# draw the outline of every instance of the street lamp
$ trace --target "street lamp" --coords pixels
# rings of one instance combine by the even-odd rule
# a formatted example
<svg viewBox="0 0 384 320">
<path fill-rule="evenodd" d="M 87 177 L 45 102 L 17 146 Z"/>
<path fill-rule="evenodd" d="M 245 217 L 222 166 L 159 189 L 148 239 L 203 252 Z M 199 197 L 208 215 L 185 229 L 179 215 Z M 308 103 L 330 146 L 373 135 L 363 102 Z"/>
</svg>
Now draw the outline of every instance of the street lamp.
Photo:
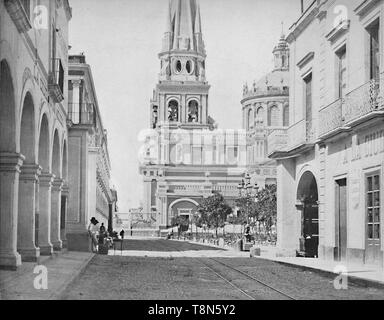
<svg viewBox="0 0 384 320">
<path fill-rule="evenodd" d="M 247 224 L 249 224 L 249 205 L 248 196 L 252 195 L 252 191 L 253 191 L 255 196 L 257 195 L 259 188 L 258 184 L 256 183 L 252 188 L 251 181 L 251 177 L 249 173 L 245 173 L 245 179 L 242 179 L 242 182 L 238 184 L 239 195 L 240 199 L 243 195 L 243 190 L 246 198 L 246 202 Z M 257 201 L 257 199 L 254 200 Z"/>
</svg>

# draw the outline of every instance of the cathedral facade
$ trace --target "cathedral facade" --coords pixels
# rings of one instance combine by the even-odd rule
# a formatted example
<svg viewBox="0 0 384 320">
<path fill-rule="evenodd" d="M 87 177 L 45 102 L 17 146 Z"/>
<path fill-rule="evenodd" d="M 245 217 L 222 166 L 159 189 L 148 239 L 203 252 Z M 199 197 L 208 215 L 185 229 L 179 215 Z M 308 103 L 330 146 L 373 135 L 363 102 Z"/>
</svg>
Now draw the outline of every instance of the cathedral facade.
<svg viewBox="0 0 384 320">
<path fill-rule="evenodd" d="M 157 228 L 164 229 L 172 226 L 172 219 L 179 216 L 192 217 L 202 200 L 218 192 L 223 196 L 236 212 L 235 201 L 240 195 L 239 186 L 244 186 L 244 179 L 249 173 L 251 177 L 249 188 L 256 184 L 262 188 L 269 184 L 276 184 L 276 162 L 268 158 L 268 148 L 269 136 L 275 131 L 279 132 L 287 128 L 288 84 L 288 48 L 283 36 L 273 52 L 275 59 L 275 70 L 259 81 L 251 91 L 244 86 L 244 96 L 242 101 L 244 125 L 241 130 L 219 130 L 209 114 L 209 105 L 208 100 L 210 87 L 206 78 L 206 52 L 202 34 L 200 10 L 196 0 L 170 0 L 167 20 L 167 29 L 164 36 L 162 50 L 159 56 L 161 63 L 159 80 L 150 103 L 150 128 L 142 138 L 143 144 L 140 172 L 144 180 L 143 212 L 156 221 Z M 281 137 L 275 133 L 272 137 L 271 143 L 277 143 Z"/>
<path fill-rule="evenodd" d="M 163 229 L 172 225 L 172 218 L 178 216 L 191 217 L 204 197 L 208 197 L 215 192 L 220 192 L 232 205 L 238 194 L 238 185 L 242 178 L 246 162 L 246 136 L 242 131 L 228 130 L 218 130 L 213 120 L 209 115 L 208 99 L 210 87 L 206 79 L 205 72 L 206 51 L 202 35 L 200 10 L 196 0 L 171 0 L 167 18 L 167 29 L 164 36 L 162 51 L 159 55 L 161 66 L 159 78 L 150 106 L 151 115 L 150 132 L 145 138 L 145 147 L 141 161 L 140 172 L 144 179 L 144 213 L 149 213 L 156 222 L 158 228 Z"/>
</svg>

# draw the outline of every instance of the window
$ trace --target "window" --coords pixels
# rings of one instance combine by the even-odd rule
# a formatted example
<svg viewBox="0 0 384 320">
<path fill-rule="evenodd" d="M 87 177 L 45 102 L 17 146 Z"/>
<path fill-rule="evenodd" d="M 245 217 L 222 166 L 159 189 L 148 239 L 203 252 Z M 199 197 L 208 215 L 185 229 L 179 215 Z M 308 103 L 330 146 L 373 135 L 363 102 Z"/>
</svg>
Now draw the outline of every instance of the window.
<svg viewBox="0 0 384 320">
<path fill-rule="evenodd" d="M 188 74 L 192 74 L 194 70 L 194 65 L 192 61 L 190 60 L 189 59 L 186 63 L 186 69 Z"/>
<path fill-rule="evenodd" d="M 278 108 L 277 106 L 273 106 L 269 109 L 268 120 L 268 126 L 278 126 L 279 124 L 279 117 Z"/>
<path fill-rule="evenodd" d="M 312 133 L 312 82 L 313 78 L 312 77 L 312 73 L 311 73 L 305 78 L 304 79 L 305 95 L 305 99 L 304 103 L 305 107 L 306 130 L 306 135 L 308 139 Z"/>
<path fill-rule="evenodd" d="M 176 72 L 179 73 L 180 73 L 182 69 L 182 65 L 180 60 L 177 60 L 176 63 Z"/>
<path fill-rule="evenodd" d="M 337 57 L 337 78 L 338 84 L 337 82 L 338 90 L 338 98 L 344 98 L 346 95 L 347 84 L 346 77 L 347 73 L 347 69 L 346 56 L 347 58 L 346 50 L 346 46 L 345 46 L 336 53 Z"/>
<path fill-rule="evenodd" d="M 283 111 L 283 126 L 288 127 L 289 125 L 289 106 L 287 105 L 285 105 Z"/>
<path fill-rule="evenodd" d="M 367 177 L 367 199 L 366 203 L 367 209 L 367 240 L 380 240 L 380 180 L 380 175 L 376 174 Z"/>
<path fill-rule="evenodd" d="M 368 27 L 367 30 L 369 34 L 370 50 L 370 79 L 378 80 L 379 79 L 380 69 L 380 44 L 379 40 L 380 20 L 378 19 Z"/>
<path fill-rule="evenodd" d="M 179 121 L 179 110 L 178 102 L 174 100 L 171 100 L 168 105 L 168 121 L 172 122 L 176 122 Z"/>
<path fill-rule="evenodd" d="M 261 125 L 265 124 L 264 123 L 264 109 L 263 107 L 259 107 L 257 110 L 256 119 L 256 123 L 260 124 Z"/>
<path fill-rule="evenodd" d="M 197 101 L 195 100 L 193 100 L 188 103 L 188 122 L 191 123 L 198 123 L 199 121 L 199 105 Z"/>
<path fill-rule="evenodd" d="M 247 123 L 248 123 L 247 125 L 247 129 L 250 130 L 253 128 L 252 110 L 252 109 L 253 108 L 249 107 L 250 109 L 248 110 Z"/>
<path fill-rule="evenodd" d="M 159 107 L 155 106 L 153 108 L 153 120 L 152 118 L 153 129 L 155 129 L 157 125 L 158 119 L 158 108 Z"/>
</svg>

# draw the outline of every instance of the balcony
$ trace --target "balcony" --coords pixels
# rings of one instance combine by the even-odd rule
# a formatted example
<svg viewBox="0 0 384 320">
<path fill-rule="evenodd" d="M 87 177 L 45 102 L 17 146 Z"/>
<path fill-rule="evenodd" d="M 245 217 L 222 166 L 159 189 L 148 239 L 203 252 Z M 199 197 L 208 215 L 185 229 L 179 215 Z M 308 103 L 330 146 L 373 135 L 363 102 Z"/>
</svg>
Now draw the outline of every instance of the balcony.
<svg viewBox="0 0 384 320">
<path fill-rule="evenodd" d="M 380 80 L 372 80 L 347 94 L 344 99 L 340 99 L 319 111 L 320 126 L 319 131 L 321 139 L 333 136 L 341 132 L 350 130 L 354 126 L 371 119 L 379 115 L 384 115 L 384 99 L 382 90 L 379 89 L 384 87 L 384 73 L 380 76 Z"/>
<path fill-rule="evenodd" d="M 30 1 L 28 0 L 5 0 L 4 3 L 7 10 L 17 29 L 20 33 L 24 33 L 29 31 L 32 27 L 30 20 Z"/>
<path fill-rule="evenodd" d="M 276 129 L 278 130 L 273 130 L 268 137 L 268 154 L 271 154 L 277 151 L 281 151 L 285 149 L 287 147 L 288 141 L 288 130 L 286 129 Z"/>
<path fill-rule="evenodd" d="M 303 145 L 312 144 L 314 144 L 316 139 L 316 132 L 313 126 L 313 123 L 304 119 L 289 127 L 288 132 L 288 141 L 287 145 L 288 149 L 299 147 Z"/>
<path fill-rule="evenodd" d="M 59 103 L 63 101 L 64 99 L 64 69 L 62 65 L 61 60 L 57 58 L 53 58 L 55 59 L 52 59 L 52 70 L 49 77 L 49 82 L 48 87 L 49 93 L 51 97 L 55 103 Z"/>
<path fill-rule="evenodd" d="M 87 103 L 81 103 L 83 104 L 75 103 L 69 103 L 69 105 L 68 120 L 71 121 L 72 125 L 90 125 L 92 126 L 96 125 L 96 116 L 93 110 L 93 104 Z M 78 111 L 81 110 L 83 111 Z"/>
</svg>

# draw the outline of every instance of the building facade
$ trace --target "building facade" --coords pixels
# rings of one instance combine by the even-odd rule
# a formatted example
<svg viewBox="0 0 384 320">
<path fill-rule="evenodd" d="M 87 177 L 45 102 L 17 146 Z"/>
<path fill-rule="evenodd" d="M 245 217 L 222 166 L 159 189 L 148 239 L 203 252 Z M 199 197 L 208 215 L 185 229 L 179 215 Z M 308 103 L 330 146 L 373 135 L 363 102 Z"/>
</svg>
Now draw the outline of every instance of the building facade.
<svg viewBox="0 0 384 320">
<path fill-rule="evenodd" d="M 86 62 L 85 55 L 71 55 L 69 59 L 68 104 L 68 122 L 69 130 L 68 134 L 69 148 L 69 175 L 68 179 L 70 184 L 67 220 L 67 236 L 69 250 L 86 251 L 90 250 L 90 243 L 87 229 L 91 218 L 95 217 L 99 222 L 104 224 L 111 232 L 113 228 L 113 216 L 116 209 L 117 193 L 110 188 L 111 166 L 109 157 L 107 133 L 103 125 L 90 66 Z"/>
<path fill-rule="evenodd" d="M 52 255 L 54 250 L 59 251 L 65 244 L 62 240 L 65 226 L 61 222 L 65 217 L 68 192 L 68 138 L 66 122 L 67 111 L 68 35 L 68 24 L 71 18 L 71 9 L 67 0 L 47 1 L 49 0 L 33 1 L 5 0 L 0 2 L 0 191 L 0 267 L 14 269 L 18 267 L 22 261 L 37 261 L 40 255 Z"/>
<path fill-rule="evenodd" d="M 288 130 L 286 146 L 276 147 L 270 156 L 278 161 L 278 245 L 281 254 L 310 256 L 328 260 L 355 262 L 382 266 L 384 245 L 382 216 L 384 179 L 384 107 L 383 92 L 384 34 L 383 30 L 384 12 L 384 1 L 376 0 L 319 1 L 313 2 L 292 26 L 287 40 L 290 45 L 290 113 L 291 125 Z"/>
<path fill-rule="evenodd" d="M 268 158 L 269 151 L 274 149 L 278 145 L 284 145 L 286 142 L 286 135 L 289 124 L 289 49 L 283 33 L 278 44 L 273 50 L 274 64 L 274 68 L 272 72 L 263 77 L 259 81 L 255 81 L 250 89 L 246 83 L 243 89 L 242 109 L 243 121 L 243 128 L 247 133 L 247 171 L 251 176 L 253 184 L 257 183 L 259 187 L 263 187 L 267 184 L 276 184 L 276 162 Z"/>
<path fill-rule="evenodd" d="M 159 79 L 151 101 L 151 114 L 150 129 L 143 139 L 144 145 L 140 171 L 144 179 L 144 193 L 143 210 L 145 214 L 149 213 L 156 222 L 159 229 L 171 226 L 173 218 L 181 215 L 189 217 L 195 212 L 202 199 L 218 192 L 222 193 L 228 201 L 233 203 L 238 194 L 237 187 L 244 172 L 246 161 L 246 148 L 245 133 L 232 130 L 218 130 L 209 114 L 208 96 L 210 87 L 207 81 L 205 68 L 206 54 L 202 34 L 200 10 L 196 0 L 171 0 L 167 17 L 167 29 L 163 39 L 163 47 L 160 54 L 161 68 Z"/>
</svg>

